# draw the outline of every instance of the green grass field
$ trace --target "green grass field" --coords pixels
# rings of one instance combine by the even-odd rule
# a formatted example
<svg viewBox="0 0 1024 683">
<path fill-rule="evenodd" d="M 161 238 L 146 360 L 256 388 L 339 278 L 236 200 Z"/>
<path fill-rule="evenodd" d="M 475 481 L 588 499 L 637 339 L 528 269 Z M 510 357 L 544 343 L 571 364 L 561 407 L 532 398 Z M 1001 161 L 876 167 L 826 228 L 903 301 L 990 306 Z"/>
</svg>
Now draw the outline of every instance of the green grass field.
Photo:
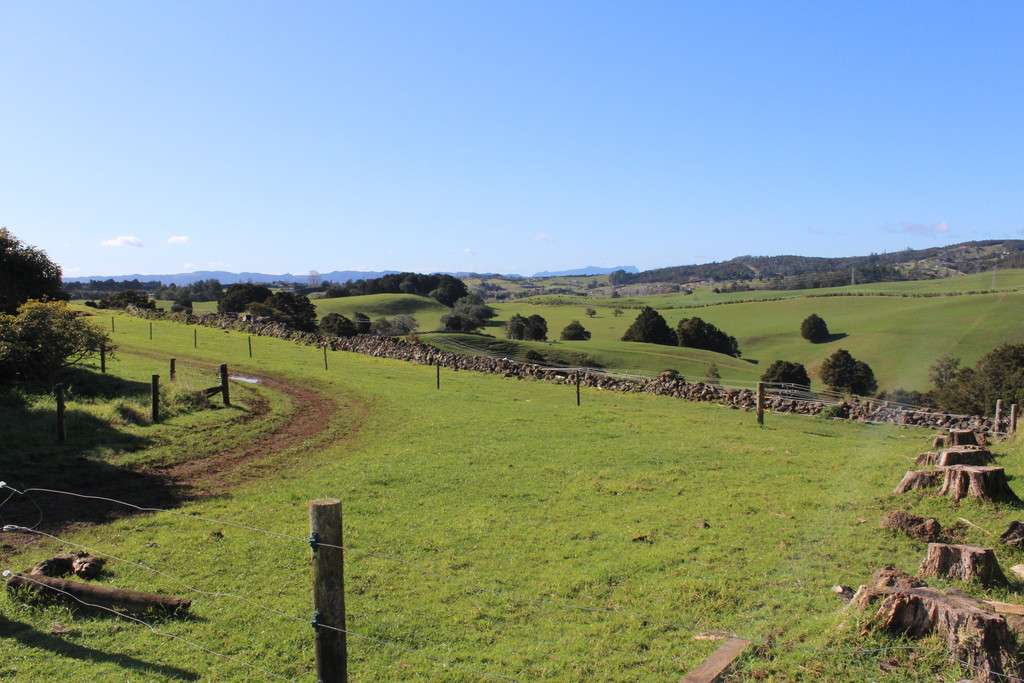
<svg viewBox="0 0 1024 683">
<path fill-rule="evenodd" d="M 954 680 L 963 673 L 946 662 L 934 638 L 914 645 L 860 633 L 828 589 L 835 583 L 859 584 L 884 563 L 914 571 L 924 554 L 924 545 L 877 529 L 879 516 L 897 507 L 936 515 L 945 525 L 962 516 L 998 532 L 1019 512 L 1014 509 L 965 503 L 958 509 L 928 497 L 891 498 L 888 493 L 929 439 L 925 431 L 841 424 L 803 417 L 769 415 L 766 429 L 757 429 L 752 414 L 665 398 L 584 390 L 580 409 L 570 387 L 463 372 L 444 372 L 437 392 L 431 367 L 334 352 L 325 372 L 319 350 L 259 337 L 250 362 L 245 335 L 200 328 L 198 350 L 192 349 L 192 328 L 160 321 L 150 342 L 145 321 L 118 316 L 115 339 L 123 351 L 111 372 L 136 381 L 163 367 L 163 356 L 229 363 L 236 372 L 273 375 L 338 402 L 321 432 L 289 448 L 280 471 L 268 471 L 226 495 L 187 504 L 180 514 L 151 514 L 59 534 L 70 541 L 159 568 L 162 575 L 115 560 L 103 580 L 114 585 L 192 596 L 194 619 L 156 623 L 159 630 L 230 657 L 226 660 L 115 617 L 74 615 L 59 607 L 27 606 L 10 594 L 0 601 L 0 676 L 18 680 L 313 680 L 306 514 L 308 500 L 332 495 L 344 501 L 349 647 L 353 680 L 410 681 L 675 681 L 718 645 L 693 636 L 709 630 L 735 631 L 756 643 L 738 664 L 738 678 L 765 680 L 875 680 L 882 660 L 897 667 L 892 680 Z M 128 467 L 169 456 L 103 445 L 129 429 L 110 422 L 111 435 L 75 429 L 63 458 L 78 450 Z M 21 553 L 5 552 L 3 569 L 22 569 L 68 544 L 48 541 Z M 14 486 L 46 486 L 56 474 L 50 468 L 5 479 Z M 1013 444 L 1001 461 L 1012 476 L 1024 471 L 1023 449 Z M 27 422 L 4 422 L 0 443 L 26 438 Z M 1017 601 L 1017 585 L 999 591 L 960 586 L 969 593 Z M 1001 546 L 996 552 L 1004 567 L 1024 561 L 1024 554 Z M 133 426 L 159 450 L 159 431 L 178 426 Z M 191 588 L 250 596 L 255 603 L 187 591 Z M 270 537 L 225 524 L 223 520 L 260 527 L 288 538 Z M 61 484 L 87 493 L 97 481 L 83 478 Z M 289 406 L 276 403 L 266 420 L 288 416 Z M 966 542 L 991 543 L 981 531 L 970 529 Z M 183 442 L 175 458 L 191 457 L 190 442 Z M 146 503 L 147 491 L 139 490 L 133 502 Z"/>
<path fill-rule="evenodd" d="M 361 312 L 373 319 L 398 315 L 409 315 L 415 317 L 422 331 L 437 330 L 440 326 L 440 318 L 450 310 L 432 298 L 408 294 L 377 294 L 371 295 L 314 300 L 318 316 L 322 317 L 330 313 L 339 313 L 351 319 L 356 312 Z"/>
</svg>

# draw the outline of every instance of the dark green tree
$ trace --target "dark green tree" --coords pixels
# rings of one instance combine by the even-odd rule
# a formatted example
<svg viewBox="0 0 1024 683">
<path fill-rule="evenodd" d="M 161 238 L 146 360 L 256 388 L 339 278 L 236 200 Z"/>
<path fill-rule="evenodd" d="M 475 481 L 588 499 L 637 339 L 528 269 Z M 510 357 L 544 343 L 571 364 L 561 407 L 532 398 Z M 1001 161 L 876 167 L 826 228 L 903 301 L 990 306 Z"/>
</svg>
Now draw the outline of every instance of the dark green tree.
<svg viewBox="0 0 1024 683">
<path fill-rule="evenodd" d="M 800 363 L 781 360 L 775 360 L 764 372 L 761 377 L 761 381 L 774 383 L 795 384 L 809 387 L 811 382 L 805 367 Z"/>
<path fill-rule="evenodd" d="M 252 303 L 264 303 L 273 293 L 268 287 L 246 283 L 229 285 L 218 303 L 218 311 L 222 313 L 239 313 L 245 311 L 247 306 Z"/>
<path fill-rule="evenodd" d="M 370 332 L 371 326 L 371 321 L 368 315 L 358 311 L 353 314 L 353 319 L 356 329 L 357 334 L 366 334 Z"/>
<path fill-rule="evenodd" d="M 537 314 L 532 314 L 526 320 L 525 339 L 536 341 L 543 341 L 547 340 L 547 336 L 548 328 L 546 320 L 541 316 Z"/>
<path fill-rule="evenodd" d="M 515 314 L 506 322 L 506 335 L 508 339 L 518 340 L 522 340 L 526 338 L 527 319 L 523 316 L 519 314 Z"/>
<path fill-rule="evenodd" d="M 801 327 L 801 336 L 806 339 L 814 343 L 820 343 L 828 341 L 831 336 L 825 320 L 816 314 L 812 314 L 803 320 Z"/>
<path fill-rule="evenodd" d="M 307 296 L 283 291 L 279 291 L 268 297 L 263 303 L 272 310 L 271 317 L 297 330 L 306 331 L 312 331 L 316 329 L 316 309 Z"/>
<path fill-rule="evenodd" d="M 872 394 L 878 388 L 872 369 L 865 363 L 855 359 L 846 349 L 840 349 L 827 358 L 823 363 L 821 369 L 821 378 L 830 387 L 836 390 L 845 391 L 865 395 Z"/>
<path fill-rule="evenodd" d="M 740 356 L 738 344 L 735 338 L 725 333 L 712 324 L 705 321 L 698 317 L 682 319 L 677 326 L 676 333 L 679 345 L 694 348 L 703 349 L 734 356 Z"/>
<path fill-rule="evenodd" d="M 591 333 L 585 329 L 579 321 L 574 320 L 563 329 L 559 338 L 564 341 L 584 341 L 591 339 Z"/>
<path fill-rule="evenodd" d="M 21 305 L 30 299 L 43 300 L 67 299 L 61 288 L 61 269 L 57 264 L 50 260 L 44 251 L 24 244 L 5 228 L 0 228 L 0 313 L 14 314 Z"/>
<path fill-rule="evenodd" d="M 667 345 L 676 345 L 677 341 L 676 335 L 669 327 L 663 316 L 650 306 L 644 306 L 637 317 L 622 337 L 623 341 L 643 342 Z"/>
<path fill-rule="evenodd" d="M 340 337 L 352 337 L 356 335 L 356 327 L 353 321 L 341 314 L 334 312 L 325 316 L 320 320 L 319 327 L 322 334 Z"/>
</svg>

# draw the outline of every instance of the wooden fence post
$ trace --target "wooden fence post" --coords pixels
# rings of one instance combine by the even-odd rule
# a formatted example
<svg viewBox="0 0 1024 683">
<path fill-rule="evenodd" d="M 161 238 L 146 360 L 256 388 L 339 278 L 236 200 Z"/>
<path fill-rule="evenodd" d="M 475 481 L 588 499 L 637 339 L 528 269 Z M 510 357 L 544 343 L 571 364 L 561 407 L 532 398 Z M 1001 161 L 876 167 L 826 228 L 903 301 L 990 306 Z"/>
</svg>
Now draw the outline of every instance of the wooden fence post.
<svg viewBox="0 0 1024 683">
<path fill-rule="evenodd" d="M 1003 403 L 1002 399 L 997 399 L 995 406 L 994 425 L 993 432 L 997 434 L 1001 433 L 1001 429 L 1003 408 Z"/>
<path fill-rule="evenodd" d="M 230 400 L 228 378 L 228 368 L 227 364 L 221 364 L 219 367 L 223 404 L 227 407 L 231 405 Z"/>
<path fill-rule="evenodd" d="M 160 408 L 159 399 L 159 374 L 154 374 L 151 378 L 151 418 L 153 423 L 159 422 L 159 412 Z"/>
<path fill-rule="evenodd" d="M 63 383 L 57 383 L 54 388 L 56 403 L 56 424 L 57 438 L 58 442 L 63 442 L 66 440 L 65 417 L 65 387 Z"/>
<path fill-rule="evenodd" d="M 441 387 L 441 381 L 440 364 L 438 361 L 436 364 L 436 387 L 439 391 Z"/>
<path fill-rule="evenodd" d="M 152 340 L 153 338 L 153 323 L 149 321 L 149 339 Z"/>
<path fill-rule="evenodd" d="M 249 337 L 248 335 L 248 355 L 250 359 L 253 357 L 252 342 L 251 334 Z"/>
<path fill-rule="evenodd" d="M 111 331 L 112 333 L 115 332 L 115 321 L 114 316 L 111 316 Z"/>
<path fill-rule="evenodd" d="M 100 365 L 101 373 L 104 374 L 106 373 L 106 351 L 105 342 L 101 342 L 99 352 L 100 350 Z"/>
<path fill-rule="evenodd" d="M 198 345 L 197 340 L 197 330 L 198 329 L 194 328 L 194 348 L 197 348 Z"/>
<path fill-rule="evenodd" d="M 576 403 L 578 407 L 581 405 L 580 387 L 581 379 L 580 375 L 577 372 L 576 381 Z"/>
<path fill-rule="evenodd" d="M 176 358 L 171 358 L 169 362 L 169 377 L 170 381 L 175 381 L 176 377 Z"/>
<path fill-rule="evenodd" d="M 757 386 L 756 405 L 757 421 L 760 426 L 764 425 L 765 388 L 763 382 L 758 382 Z"/>
<path fill-rule="evenodd" d="M 340 500 L 313 500 L 309 507 L 310 529 L 310 543 L 313 550 L 313 593 L 316 667 L 318 683 L 347 683 L 347 661 L 346 622 L 344 597 L 344 558 L 342 538 L 342 512 Z"/>
<path fill-rule="evenodd" d="M 1016 403 L 1012 403 L 1010 409 L 1010 418 L 1009 433 L 1013 434 L 1017 431 L 1018 410 L 1018 406 Z"/>
<path fill-rule="evenodd" d="M 325 372 L 328 369 L 327 344 L 325 343 L 323 347 L 323 360 Z"/>
</svg>

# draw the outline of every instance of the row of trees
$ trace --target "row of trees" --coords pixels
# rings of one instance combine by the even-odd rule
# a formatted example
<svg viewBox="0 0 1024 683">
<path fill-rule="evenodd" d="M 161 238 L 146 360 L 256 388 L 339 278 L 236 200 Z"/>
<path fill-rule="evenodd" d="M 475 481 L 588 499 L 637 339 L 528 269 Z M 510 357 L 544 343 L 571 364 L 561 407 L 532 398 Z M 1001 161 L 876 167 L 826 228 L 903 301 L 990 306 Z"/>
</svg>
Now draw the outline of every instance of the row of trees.
<svg viewBox="0 0 1024 683">
<path fill-rule="evenodd" d="M 453 276 L 444 274 L 422 274 L 406 272 L 397 274 L 387 275 L 377 278 L 356 281 L 329 287 L 325 293 L 325 297 L 342 297 L 371 294 L 392 293 L 404 293 L 431 297 L 446 306 L 453 306 L 460 299 L 469 294 L 468 288 L 463 281 Z"/>
<path fill-rule="evenodd" d="M 698 317 L 687 318 L 680 321 L 675 330 L 671 329 L 661 314 L 651 307 L 644 307 L 622 337 L 623 341 L 643 342 L 666 345 L 676 345 L 712 351 L 738 357 L 741 353 L 737 340 L 712 324 Z"/>
</svg>

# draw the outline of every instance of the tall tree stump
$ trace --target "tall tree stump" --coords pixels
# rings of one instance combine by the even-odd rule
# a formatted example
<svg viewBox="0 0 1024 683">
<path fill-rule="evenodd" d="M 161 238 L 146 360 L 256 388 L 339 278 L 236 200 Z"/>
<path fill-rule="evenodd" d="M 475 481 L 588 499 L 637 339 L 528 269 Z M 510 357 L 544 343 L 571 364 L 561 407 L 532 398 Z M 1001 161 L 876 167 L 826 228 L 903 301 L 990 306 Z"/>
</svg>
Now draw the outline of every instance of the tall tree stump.
<svg viewBox="0 0 1024 683">
<path fill-rule="evenodd" d="M 1007 581 L 998 563 L 993 550 L 976 546 L 929 543 L 926 556 L 919 570 L 920 576 L 933 576 L 964 581 L 977 581 L 985 587 L 1004 585 Z"/>
<path fill-rule="evenodd" d="M 979 466 L 989 464 L 993 458 L 991 452 L 983 448 L 970 446 L 960 446 L 956 447 L 952 447 L 939 451 L 934 464 L 940 467 L 947 467 L 957 465 L 968 465 Z"/>
<path fill-rule="evenodd" d="M 914 490 L 918 490 L 933 487 L 937 485 L 942 471 L 934 470 L 918 470 L 907 472 L 894 490 L 894 494 L 902 494 Z"/>
<path fill-rule="evenodd" d="M 1022 668 L 1016 654 L 1016 644 L 1006 618 L 992 611 L 984 603 L 954 591 L 945 593 L 929 587 L 892 588 L 876 587 L 861 587 L 851 603 L 864 610 L 877 606 L 869 626 L 899 636 L 922 638 L 935 633 L 944 638 L 952 659 L 971 667 L 975 680 L 1005 682 L 1008 677 L 1020 676 Z"/>
<path fill-rule="evenodd" d="M 957 465 L 944 468 L 944 479 L 939 494 L 951 497 L 955 502 L 959 502 L 962 498 L 967 497 L 990 502 L 1019 502 L 1017 495 L 1009 488 L 1003 467 Z"/>
<path fill-rule="evenodd" d="M 947 446 L 982 446 L 978 439 L 978 435 L 974 431 L 966 429 L 951 429 L 947 438 Z"/>
</svg>

